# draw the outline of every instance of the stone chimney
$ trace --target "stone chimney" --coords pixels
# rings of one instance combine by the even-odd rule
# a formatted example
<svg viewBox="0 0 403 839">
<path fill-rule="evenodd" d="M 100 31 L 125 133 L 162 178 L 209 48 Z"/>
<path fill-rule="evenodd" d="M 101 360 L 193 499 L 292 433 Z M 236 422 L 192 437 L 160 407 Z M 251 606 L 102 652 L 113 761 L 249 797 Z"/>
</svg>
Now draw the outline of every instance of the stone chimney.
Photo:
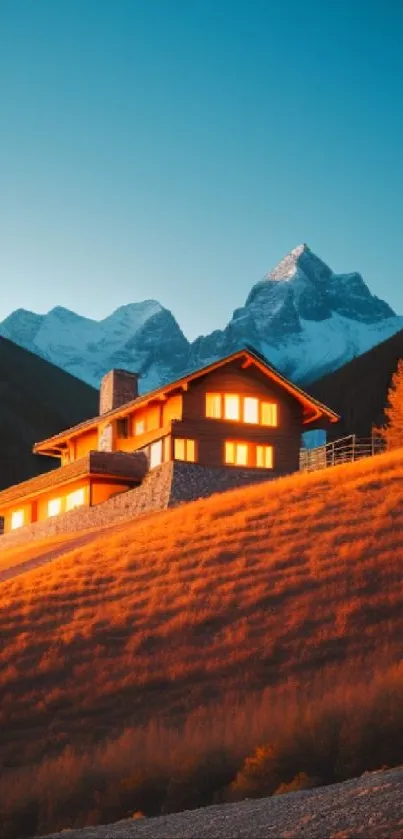
<svg viewBox="0 0 403 839">
<path fill-rule="evenodd" d="M 100 401 L 99 408 L 100 416 L 113 409 L 120 407 L 138 397 L 138 374 L 120 369 L 112 369 L 102 379 L 100 391 Z"/>
</svg>

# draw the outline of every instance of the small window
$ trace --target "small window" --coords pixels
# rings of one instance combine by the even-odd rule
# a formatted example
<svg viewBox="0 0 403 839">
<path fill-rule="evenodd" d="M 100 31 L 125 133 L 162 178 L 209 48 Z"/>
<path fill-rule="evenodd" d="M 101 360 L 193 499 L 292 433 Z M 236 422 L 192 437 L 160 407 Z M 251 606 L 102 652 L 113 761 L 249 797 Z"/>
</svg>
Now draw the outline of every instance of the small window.
<svg viewBox="0 0 403 839">
<path fill-rule="evenodd" d="M 69 511 L 77 507 L 84 505 L 85 501 L 85 492 L 83 487 L 69 494 L 66 499 L 66 511 Z"/>
<path fill-rule="evenodd" d="M 273 469 L 273 447 L 265 445 L 258 445 L 256 448 L 256 466 L 260 468 Z"/>
<path fill-rule="evenodd" d="M 277 426 L 278 422 L 278 418 L 277 403 L 263 402 L 261 404 L 261 424 L 268 426 Z"/>
<path fill-rule="evenodd" d="M 151 444 L 150 449 L 150 468 L 154 468 L 162 463 L 162 439 L 161 439 Z"/>
<path fill-rule="evenodd" d="M 11 520 L 11 529 L 13 530 L 23 526 L 25 517 L 24 514 L 24 510 L 18 510 L 13 512 L 12 511 Z"/>
<path fill-rule="evenodd" d="M 243 414 L 243 421 L 246 423 L 259 424 L 259 402 L 257 398 L 253 397 L 244 397 Z"/>
<path fill-rule="evenodd" d="M 143 418 L 144 419 L 139 419 L 135 420 L 134 425 L 134 433 L 137 437 L 137 435 L 141 435 L 145 433 L 145 419 Z"/>
<path fill-rule="evenodd" d="M 57 498 L 55 499 L 51 499 L 48 503 L 48 517 L 51 517 L 60 514 L 62 505 L 61 502 L 61 498 Z"/>
<path fill-rule="evenodd" d="M 195 441 L 192 439 L 188 439 L 176 438 L 174 441 L 174 459 L 179 460 L 191 462 L 195 462 Z"/>
<path fill-rule="evenodd" d="M 171 459 L 171 438 L 170 436 L 166 436 L 165 438 L 164 436 L 163 447 L 163 456 L 164 462 L 170 461 Z"/>
<path fill-rule="evenodd" d="M 120 438 L 128 438 L 129 434 L 129 421 L 127 417 L 116 420 L 118 421 L 117 422 L 117 436 Z"/>
<path fill-rule="evenodd" d="M 243 466 L 248 466 L 248 450 L 249 448 L 247 443 L 237 443 L 230 441 L 225 441 L 225 463 L 234 465 Z"/>
<path fill-rule="evenodd" d="M 211 418 L 215 418 L 219 419 L 222 415 L 222 405 L 221 394 L 217 393 L 206 393 L 206 417 Z"/>
<path fill-rule="evenodd" d="M 238 421 L 240 418 L 240 397 L 235 394 L 224 394 L 224 413 L 225 419 Z"/>
</svg>

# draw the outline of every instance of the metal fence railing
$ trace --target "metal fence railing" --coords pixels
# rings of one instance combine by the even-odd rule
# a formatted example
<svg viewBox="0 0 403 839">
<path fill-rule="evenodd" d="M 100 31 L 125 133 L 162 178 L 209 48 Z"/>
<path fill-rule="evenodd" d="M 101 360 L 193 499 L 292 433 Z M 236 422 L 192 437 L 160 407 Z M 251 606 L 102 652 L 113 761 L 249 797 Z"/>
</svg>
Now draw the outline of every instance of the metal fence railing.
<svg viewBox="0 0 403 839">
<path fill-rule="evenodd" d="M 304 448 L 300 450 L 300 470 L 305 471 L 312 471 L 344 463 L 351 462 L 366 457 L 373 456 L 384 451 L 384 444 L 381 438 L 374 436 L 363 438 L 354 434 L 339 439 L 318 447 L 310 449 Z"/>
</svg>

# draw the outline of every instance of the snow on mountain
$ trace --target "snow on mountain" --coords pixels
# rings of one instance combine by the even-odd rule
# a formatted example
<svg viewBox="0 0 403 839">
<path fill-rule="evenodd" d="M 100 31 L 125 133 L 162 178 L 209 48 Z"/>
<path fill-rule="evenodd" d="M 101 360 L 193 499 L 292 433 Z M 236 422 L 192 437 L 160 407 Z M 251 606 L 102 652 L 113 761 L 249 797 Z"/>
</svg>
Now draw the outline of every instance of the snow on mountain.
<svg viewBox="0 0 403 839">
<path fill-rule="evenodd" d="M 139 372 L 141 392 L 145 392 L 190 370 L 204 365 L 249 343 L 259 350 L 277 367 L 295 381 L 306 384 L 340 366 L 403 328 L 403 317 L 397 316 L 388 304 L 371 293 L 359 273 L 336 274 L 303 243 L 288 253 L 275 268 L 252 287 L 244 306 L 236 309 L 226 327 L 188 342 L 171 312 L 152 299 L 122 306 L 100 322 L 86 318 L 58 305 L 43 316 L 19 308 L 0 324 L 0 334 L 92 384 L 98 385 L 102 375 L 114 366 Z"/>
</svg>

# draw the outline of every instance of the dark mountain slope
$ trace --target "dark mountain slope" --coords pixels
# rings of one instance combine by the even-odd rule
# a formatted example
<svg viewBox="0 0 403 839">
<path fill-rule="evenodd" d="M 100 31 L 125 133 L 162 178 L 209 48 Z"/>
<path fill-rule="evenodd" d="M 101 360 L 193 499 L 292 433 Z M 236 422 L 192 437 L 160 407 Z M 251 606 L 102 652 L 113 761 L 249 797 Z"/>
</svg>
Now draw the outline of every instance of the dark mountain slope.
<svg viewBox="0 0 403 839">
<path fill-rule="evenodd" d="M 384 410 L 392 375 L 396 369 L 399 358 L 403 358 L 403 330 L 402 330 L 332 373 L 321 378 L 306 388 L 315 397 L 332 407 L 341 417 L 341 421 L 329 430 L 328 439 L 334 439 L 352 433 L 362 436 L 370 436 L 372 425 L 384 424 Z"/>
<path fill-rule="evenodd" d="M 45 438 L 86 418 L 96 415 L 98 411 L 98 394 L 95 389 L 47 361 L 7 340 L 0 337 L 0 489 L 56 467 L 58 460 L 34 455 L 30 451 L 34 442 Z"/>
</svg>

